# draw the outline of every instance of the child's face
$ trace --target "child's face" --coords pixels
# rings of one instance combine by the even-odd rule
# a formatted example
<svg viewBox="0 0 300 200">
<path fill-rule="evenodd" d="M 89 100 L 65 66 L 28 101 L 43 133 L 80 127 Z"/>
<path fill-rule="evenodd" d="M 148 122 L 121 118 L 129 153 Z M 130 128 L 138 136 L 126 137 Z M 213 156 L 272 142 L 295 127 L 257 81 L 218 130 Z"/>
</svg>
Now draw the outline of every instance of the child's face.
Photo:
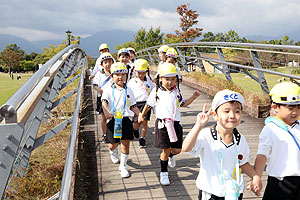
<svg viewBox="0 0 300 200">
<path fill-rule="evenodd" d="M 130 51 L 130 60 L 133 60 L 135 56 L 134 52 L 132 51 Z"/>
<path fill-rule="evenodd" d="M 118 60 L 122 63 L 127 64 L 129 61 L 129 56 L 124 54 L 121 54 L 118 58 Z"/>
<path fill-rule="evenodd" d="M 166 53 L 164 52 L 159 52 L 159 58 L 163 61 L 165 61 L 165 57 Z"/>
<path fill-rule="evenodd" d="M 238 102 L 227 102 L 223 104 L 217 109 L 217 111 L 212 113 L 213 118 L 226 130 L 232 130 L 237 127 L 240 123 L 242 114 L 242 108 L 240 103 Z"/>
<path fill-rule="evenodd" d="M 102 63 L 102 65 L 106 71 L 110 72 L 110 68 L 113 63 L 112 59 L 106 59 L 108 60 L 104 60 Z"/>
<path fill-rule="evenodd" d="M 115 84 L 120 87 L 123 87 L 124 82 L 125 83 L 127 75 L 127 73 L 116 73 L 112 75 L 112 79 Z"/>
<path fill-rule="evenodd" d="M 177 76 L 172 76 L 174 77 L 161 77 L 162 86 L 168 90 L 170 90 L 175 86 L 177 78 L 175 77 Z"/>
<path fill-rule="evenodd" d="M 147 73 L 148 72 L 140 72 L 136 71 L 136 77 L 143 81 Z"/>
<path fill-rule="evenodd" d="M 167 57 L 166 59 L 166 63 L 170 63 L 174 65 L 176 64 L 176 59 L 175 59 L 171 57 Z"/>
<path fill-rule="evenodd" d="M 100 53 L 101 54 L 105 53 L 109 53 L 109 49 L 108 48 L 104 48 L 106 49 L 103 49 L 99 51 Z"/>
<path fill-rule="evenodd" d="M 273 104 L 272 107 L 275 111 L 277 113 L 276 116 L 277 117 L 282 120 L 282 121 L 290 126 L 299 118 L 300 114 L 300 105 L 281 105 L 279 106 L 275 104 Z"/>
</svg>

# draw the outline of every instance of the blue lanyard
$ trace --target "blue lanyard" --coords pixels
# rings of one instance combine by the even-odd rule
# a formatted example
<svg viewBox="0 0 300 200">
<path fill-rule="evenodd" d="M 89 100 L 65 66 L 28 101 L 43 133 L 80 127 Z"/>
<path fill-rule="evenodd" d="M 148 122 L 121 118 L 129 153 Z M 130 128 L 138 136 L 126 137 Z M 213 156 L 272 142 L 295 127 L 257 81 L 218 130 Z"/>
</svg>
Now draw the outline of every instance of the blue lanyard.
<svg viewBox="0 0 300 200">
<path fill-rule="evenodd" d="M 113 93 L 112 91 L 113 99 L 113 112 L 115 115 L 116 110 L 115 105 L 115 95 L 114 94 L 115 84 L 113 84 Z M 127 98 L 127 88 L 125 85 L 125 96 L 124 105 L 122 113 L 122 116 L 124 116 L 126 104 Z"/>
<path fill-rule="evenodd" d="M 279 119 L 275 117 L 269 116 L 271 117 L 269 117 L 265 120 L 265 124 L 267 124 L 271 122 L 272 122 L 277 125 L 277 126 L 281 128 L 285 131 L 289 133 L 289 134 L 293 139 L 297 146 L 300 152 L 300 146 L 297 140 L 294 135 L 290 132 L 285 124 Z"/>
</svg>

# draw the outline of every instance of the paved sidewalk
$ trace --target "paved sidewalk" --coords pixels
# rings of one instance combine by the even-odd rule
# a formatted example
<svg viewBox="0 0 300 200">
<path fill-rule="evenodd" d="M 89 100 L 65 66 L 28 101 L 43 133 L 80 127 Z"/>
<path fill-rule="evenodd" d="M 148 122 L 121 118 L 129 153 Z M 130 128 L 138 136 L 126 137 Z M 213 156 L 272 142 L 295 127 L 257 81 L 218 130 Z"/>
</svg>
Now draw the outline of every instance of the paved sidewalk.
<svg viewBox="0 0 300 200">
<path fill-rule="evenodd" d="M 90 192 L 94 195 L 88 195 L 90 199 L 163 199 L 197 199 L 198 191 L 195 182 L 199 169 L 199 158 L 195 158 L 186 153 L 182 153 L 176 156 L 177 166 L 174 168 L 169 168 L 169 174 L 171 183 L 168 187 L 160 185 L 159 180 L 160 167 L 159 158 L 161 150 L 153 147 L 154 139 L 153 126 L 155 115 L 152 114 L 146 140 L 147 144 L 147 148 L 143 149 L 138 148 L 138 139 L 136 139 L 130 143 L 130 152 L 128 166 L 131 176 L 128 178 L 121 178 L 118 172 L 118 164 L 113 164 L 110 159 L 107 145 L 100 142 L 102 133 L 100 123 L 100 116 L 93 112 L 96 125 L 91 124 L 88 126 L 94 126 L 94 131 L 95 151 L 94 159 L 96 159 L 97 165 L 95 172 L 98 176 L 97 181 L 94 181 L 91 186 L 99 188 L 97 192 Z M 253 164 L 257 149 L 259 133 L 263 126 L 263 119 L 256 119 L 247 115 L 243 115 L 242 122 L 238 129 L 241 133 L 245 135 L 251 151 L 251 164 Z M 189 131 L 195 122 L 197 113 L 202 110 L 203 104 L 207 102 L 210 107 L 211 100 L 206 94 L 202 94 L 197 100 L 187 108 L 182 108 L 181 121 L 184 131 L 184 137 Z M 182 85 L 180 87 L 183 94 L 184 98 L 190 97 L 195 89 Z M 246 190 L 244 194 L 244 199 L 262 199 L 255 196 Z M 212 117 L 207 125 L 214 124 Z M 246 175 L 245 181 L 250 180 Z M 119 155 L 121 150 L 119 145 Z M 266 177 L 263 178 L 265 183 Z"/>
</svg>

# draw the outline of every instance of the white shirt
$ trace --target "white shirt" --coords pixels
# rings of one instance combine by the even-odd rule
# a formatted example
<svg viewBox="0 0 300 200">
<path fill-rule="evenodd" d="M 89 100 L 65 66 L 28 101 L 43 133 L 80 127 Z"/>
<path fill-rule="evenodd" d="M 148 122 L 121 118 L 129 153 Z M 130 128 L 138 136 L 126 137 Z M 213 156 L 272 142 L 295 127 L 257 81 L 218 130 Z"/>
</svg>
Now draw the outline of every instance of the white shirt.
<svg viewBox="0 0 300 200">
<path fill-rule="evenodd" d="M 214 131 L 212 132 L 209 127 L 201 130 L 196 140 L 196 142 L 190 153 L 191 155 L 196 157 L 200 157 L 200 171 L 197 178 L 196 183 L 197 187 L 201 190 L 207 193 L 217 195 L 215 196 L 224 197 L 224 185 L 220 184 L 219 177 L 221 174 L 221 164 L 218 157 L 219 150 L 221 150 L 223 157 L 223 173 L 226 179 L 233 180 L 233 176 L 236 164 L 236 148 L 234 143 L 230 144 L 226 144 L 221 141 L 218 131 Z M 239 166 L 240 166 L 246 163 L 250 160 L 250 150 L 248 145 L 244 136 L 239 133 L 234 131 L 233 135 L 236 139 L 237 143 L 237 151 L 238 155 L 242 155 L 242 158 L 239 162 Z M 241 174 L 240 179 L 240 193 L 242 193 L 244 189 L 244 184 L 243 177 Z M 217 130 L 217 128 L 213 129 Z"/>
<path fill-rule="evenodd" d="M 96 61 L 92 74 L 94 76 L 95 76 L 97 72 L 102 70 L 103 68 L 103 67 L 100 62 L 100 56 L 99 56 Z"/>
<path fill-rule="evenodd" d="M 156 106 L 156 118 L 157 118 L 161 119 L 170 118 L 176 121 L 180 121 L 181 118 L 180 113 L 180 109 L 179 111 L 180 105 L 184 105 L 184 99 L 182 99 L 179 103 L 179 94 L 180 96 L 178 89 L 174 89 L 170 91 L 168 91 L 162 87 L 159 87 L 157 93 L 158 98 L 156 101 L 156 88 L 153 88 L 149 96 L 146 104 L 152 107 Z"/>
<path fill-rule="evenodd" d="M 106 87 L 102 95 L 102 100 L 106 100 L 108 102 L 108 106 L 107 107 L 110 113 L 111 112 L 114 116 L 113 107 L 113 103 L 114 101 L 115 109 L 116 111 L 120 111 L 123 112 L 125 97 L 125 89 L 123 88 L 114 88 L 114 98 L 113 95 L 113 85 L 110 87 Z M 134 115 L 133 111 L 130 110 L 130 108 L 136 104 L 136 103 L 133 92 L 132 91 L 130 88 L 127 88 L 127 95 L 126 100 L 125 111 L 123 117 L 133 117 Z"/>
<path fill-rule="evenodd" d="M 140 102 L 147 101 L 149 95 L 154 86 L 152 82 L 148 76 L 146 75 L 145 79 L 143 82 L 139 79 L 137 78 L 133 78 L 128 82 L 127 87 L 131 88 L 132 92 L 133 91 L 136 102 Z"/>
<path fill-rule="evenodd" d="M 291 135 L 287 132 L 273 123 L 269 123 L 264 126 L 261 132 L 259 138 L 259 143 L 258 150 L 257 154 L 261 154 L 266 156 L 268 158 L 268 162 L 267 166 L 266 171 L 270 176 L 276 177 L 280 179 L 287 176 L 300 176 L 300 151 L 297 146 Z M 299 122 L 297 119 L 298 124 L 295 124 L 294 127 L 288 126 L 289 131 L 292 133 L 300 145 L 300 127 Z"/>
<path fill-rule="evenodd" d="M 95 75 L 94 79 L 93 80 L 93 85 L 96 85 L 103 90 L 106 88 L 104 87 L 110 86 L 114 83 L 113 82 L 111 78 L 110 79 L 110 74 L 106 75 L 104 71 L 102 70 L 100 71 L 98 71 Z M 100 97 L 101 95 L 97 90 L 97 96 Z"/>
</svg>

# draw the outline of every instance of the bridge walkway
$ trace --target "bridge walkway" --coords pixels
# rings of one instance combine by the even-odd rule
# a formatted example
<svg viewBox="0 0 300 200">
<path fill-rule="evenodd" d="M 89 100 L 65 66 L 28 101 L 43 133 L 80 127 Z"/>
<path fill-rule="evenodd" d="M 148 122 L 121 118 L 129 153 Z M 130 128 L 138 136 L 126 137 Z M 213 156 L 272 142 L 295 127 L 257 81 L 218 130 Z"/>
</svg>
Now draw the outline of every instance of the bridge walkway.
<svg viewBox="0 0 300 200">
<path fill-rule="evenodd" d="M 93 107 L 88 108 L 86 112 L 87 116 L 82 121 L 80 131 L 78 147 L 78 160 L 80 168 L 76 171 L 75 194 L 74 199 L 139 199 L 184 199 L 188 200 L 193 199 L 197 199 L 198 191 L 195 182 L 199 169 L 199 159 L 193 157 L 186 153 L 182 153 L 176 156 L 176 168 L 169 168 L 169 173 L 171 184 L 168 186 L 163 186 L 159 184 L 160 162 L 159 164 L 160 149 L 154 148 L 154 123 L 155 115 L 152 113 L 146 140 L 147 144 L 147 148 L 143 149 L 139 148 L 137 139 L 131 142 L 130 147 L 130 156 L 127 164 L 132 177 L 122 179 L 118 172 L 118 165 L 111 162 L 108 150 L 108 145 L 101 143 L 101 137 L 102 133 L 101 129 L 100 120 L 101 116 L 94 112 L 95 101 L 89 100 Z M 246 114 L 243 114 L 242 121 L 238 129 L 246 138 L 251 150 L 251 164 L 253 164 L 256 154 L 258 143 L 258 137 L 263 125 L 263 119 L 259 119 L 253 118 Z M 189 132 L 195 122 L 197 113 L 202 109 L 204 103 L 211 105 L 211 99 L 205 94 L 201 92 L 201 96 L 192 104 L 187 108 L 182 108 L 181 113 L 182 118 L 181 123 L 184 130 L 184 136 Z M 180 87 L 184 97 L 188 98 L 195 90 L 182 84 Z M 95 98 L 95 93 L 90 82 L 86 82 L 86 89 L 88 92 L 86 96 Z M 244 199 L 261 199 L 261 197 L 254 196 L 251 192 L 244 191 Z M 212 125 L 214 122 L 212 117 L 207 125 Z M 266 174 L 263 178 L 264 187 L 266 184 Z M 249 179 L 245 174 L 246 183 Z"/>
</svg>

